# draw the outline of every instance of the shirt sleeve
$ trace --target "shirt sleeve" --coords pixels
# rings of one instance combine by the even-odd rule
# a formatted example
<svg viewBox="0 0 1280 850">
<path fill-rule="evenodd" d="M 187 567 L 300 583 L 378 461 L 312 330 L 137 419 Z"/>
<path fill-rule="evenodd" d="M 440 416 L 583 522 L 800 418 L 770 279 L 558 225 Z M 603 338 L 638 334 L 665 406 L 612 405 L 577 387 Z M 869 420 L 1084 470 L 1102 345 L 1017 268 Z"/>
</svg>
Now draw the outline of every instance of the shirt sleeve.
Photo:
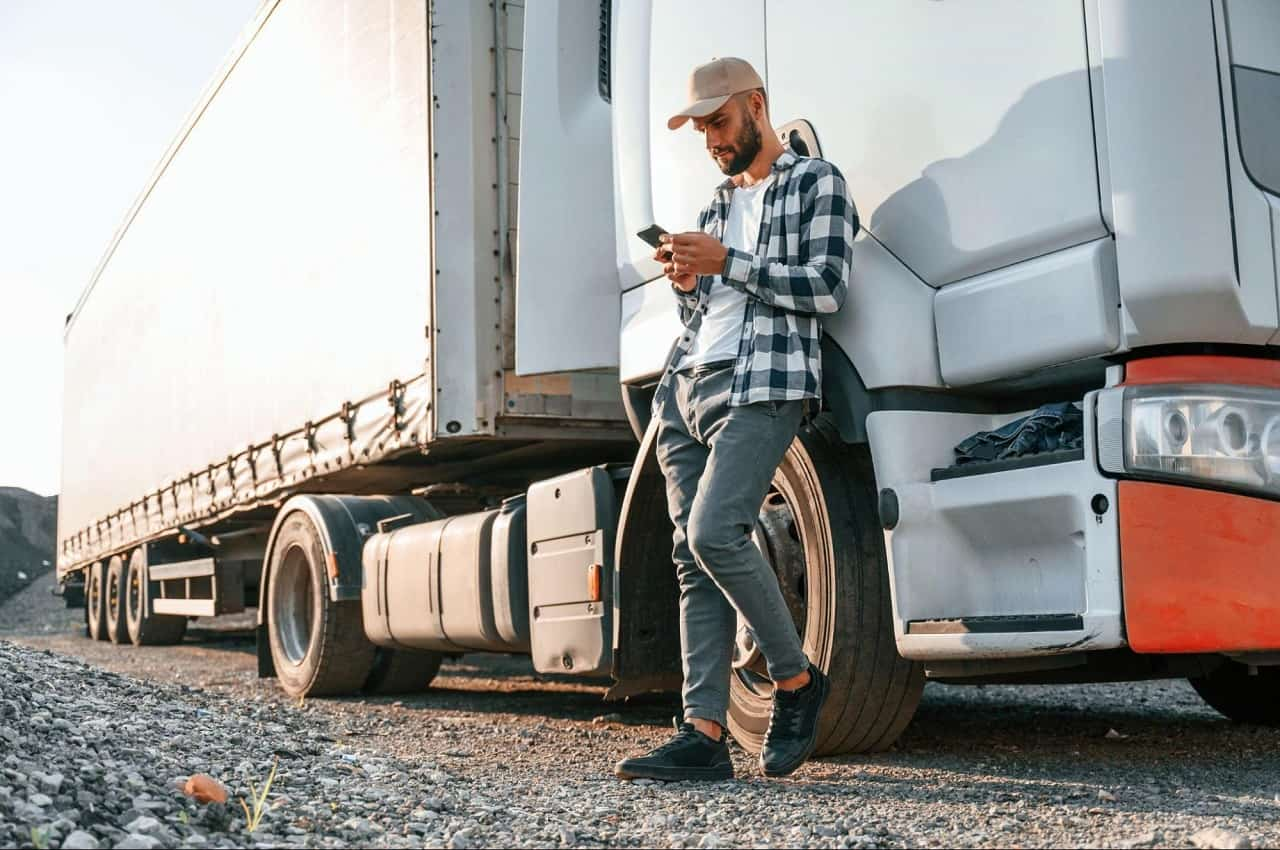
<svg viewBox="0 0 1280 850">
<path fill-rule="evenodd" d="M 701 292 L 705 288 L 703 279 L 700 275 L 696 280 L 695 288 L 688 292 L 681 291 L 673 282 L 670 284 L 671 290 L 676 297 L 678 315 L 682 324 L 687 325 L 690 319 L 699 307 L 700 303 Z M 712 207 L 708 206 L 700 212 L 697 224 L 699 230 L 706 232 L 709 221 L 712 215 Z"/>
<path fill-rule="evenodd" d="M 800 265 L 788 265 L 781 262 L 766 262 L 765 258 L 729 247 L 722 276 L 723 282 L 775 308 L 802 314 L 829 314 L 840 310 L 846 297 L 848 276 L 852 265 L 852 245 L 858 226 L 858 218 L 843 177 L 833 166 L 828 165 L 801 192 L 800 239 Z M 799 175 L 796 179 L 804 180 L 810 175 Z"/>
</svg>

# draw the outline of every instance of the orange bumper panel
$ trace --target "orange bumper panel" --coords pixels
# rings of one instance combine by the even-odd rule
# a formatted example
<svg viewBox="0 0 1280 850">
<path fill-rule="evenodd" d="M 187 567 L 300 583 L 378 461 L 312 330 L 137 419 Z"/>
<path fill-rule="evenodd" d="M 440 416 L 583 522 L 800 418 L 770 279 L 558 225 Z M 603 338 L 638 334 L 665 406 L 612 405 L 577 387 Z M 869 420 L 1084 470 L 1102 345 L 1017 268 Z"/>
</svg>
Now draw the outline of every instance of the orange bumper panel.
<svg viewBox="0 0 1280 850">
<path fill-rule="evenodd" d="M 1280 650 L 1280 503 L 1239 495 L 1158 483 L 1123 481 L 1119 483 L 1118 501 L 1125 622 L 1129 644 L 1136 652 L 1173 653 Z"/>
</svg>

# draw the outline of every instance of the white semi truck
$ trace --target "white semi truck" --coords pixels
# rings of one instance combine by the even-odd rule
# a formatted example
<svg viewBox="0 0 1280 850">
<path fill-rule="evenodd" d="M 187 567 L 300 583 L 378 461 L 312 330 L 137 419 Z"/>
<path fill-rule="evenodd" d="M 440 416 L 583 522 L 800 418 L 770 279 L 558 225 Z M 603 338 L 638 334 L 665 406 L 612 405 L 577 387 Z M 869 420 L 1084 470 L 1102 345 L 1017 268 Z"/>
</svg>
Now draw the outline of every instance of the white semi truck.
<svg viewBox="0 0 1280 850">
<path fill-rule="evenodd" d="M 259 668 L 293 695 L 421 690 L 447 655 L 475 651 L 529 653 L 537 670 L 613 678 L 612 698 L 678 685 L 680 669 L 671 533 L 648 404 L 680 326 L 671 288 L 634 233 L 652 223 L 687 230 L 720 179 L 695 132 L 667 132 L 689 69 L 715 55 L 743 56 L 765 75 L 774 124 L 797 153 L 828 157 L 844 171 L 861 215 L 847 304 L 823 325 L 823 413 L 802 431 L 780 466 L 755 528 L 812 658 L 833 678 L 818 752 L 872 751 L 889 747 L 910 720 L 925 681 L 1034 683 L 1187 676 L 1211 705 L 1238 721 L 1280 721 L 1280 312 L 1280 5 L 1266 0 L 993 0 L 975 5 L 906 0 L 674 0 L 386 3 L 268 0 L 163 160 L 68 322 L 59 576 L 98 639 L 153 644 L 180 640 L 188 619 L 257 607 Z M 957 466 L 953 447 L 972 434 L 1014 422 L 1047 401 L 1078 404 L 1084 431 L 1072 448 Z M 734 653 L 730 729 L 746 748 L 758 748 L 767 721 L 771 686 L 745 626 Z"/>
</svg>

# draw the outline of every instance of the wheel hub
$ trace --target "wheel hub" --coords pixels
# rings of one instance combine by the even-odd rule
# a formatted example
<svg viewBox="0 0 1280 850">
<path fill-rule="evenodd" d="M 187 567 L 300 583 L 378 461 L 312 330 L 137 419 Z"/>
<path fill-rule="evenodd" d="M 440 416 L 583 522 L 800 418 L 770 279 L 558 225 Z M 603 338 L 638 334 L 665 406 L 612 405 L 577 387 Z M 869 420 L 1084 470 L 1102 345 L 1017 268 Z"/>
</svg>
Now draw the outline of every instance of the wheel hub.
<svg viewBox="0 0 1280 850">
<path fill-rule="evenodd" d="M 804 554 L 793 513 L 782 493 L 772 489 L 762 507 L 752 534 L 752 539 L 778 578 L 783 596 L 796 627 L 802 634 L 807 613 Z M 766 664 L 744 619 L 739 613 L 733 658 L 733 668 L 767 680 Z"/>
<path fill-rule="evenodd" d="M 271 580 L 278 583 L 277 605 L 272 618 L 285 655 L 292 664 L 301 664 L 306 656 L 312 639 L 313 613 L 313 602 L 311 568 L 306 554 L 301 547 L 294 546 L 286 554 L 282 561 L 278 575 Z"/>
</svg>

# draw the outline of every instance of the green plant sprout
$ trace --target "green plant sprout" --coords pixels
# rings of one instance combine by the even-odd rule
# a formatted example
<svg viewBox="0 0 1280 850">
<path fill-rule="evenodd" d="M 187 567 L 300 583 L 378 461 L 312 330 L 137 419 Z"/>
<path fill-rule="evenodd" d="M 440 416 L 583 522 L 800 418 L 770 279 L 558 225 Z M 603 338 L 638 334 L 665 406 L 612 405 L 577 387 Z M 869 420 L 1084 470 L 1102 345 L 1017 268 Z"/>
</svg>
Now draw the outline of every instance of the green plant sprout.
<svg viewBox="0 0 1280 850">
<path fill-rule="evenodd" d="M 278 766 L 278 757 L 273 760 L 273 765 L 260 794 L 251 780 L 248 781 L 250 793 L 253 804 L 252 812 L 243 797 L 239 798 L 246 820 L 246 828 L 249 833 L 253 833 L 257 828 L 267 809 L 266 800 Z"/>
</svg>

